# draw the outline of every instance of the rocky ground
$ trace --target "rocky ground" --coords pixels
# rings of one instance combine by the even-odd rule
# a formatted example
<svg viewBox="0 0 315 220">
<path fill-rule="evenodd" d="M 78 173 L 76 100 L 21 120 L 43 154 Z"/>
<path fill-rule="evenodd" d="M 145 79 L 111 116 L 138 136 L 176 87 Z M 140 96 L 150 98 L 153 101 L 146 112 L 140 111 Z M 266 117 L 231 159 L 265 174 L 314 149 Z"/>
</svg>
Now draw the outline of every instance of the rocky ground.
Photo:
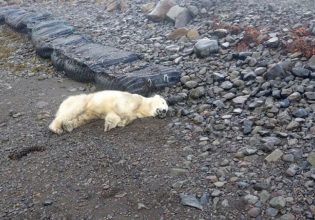
<svg viewBox="0 0 315 220">
<path fill-rule="evenodd" d="M 1 100 L 1 154 L 6 156 L 1 158 L 1 203 L 0 216 L 4 218 L 35 217 L 78 217 L 96 219 L 103 217 L 112 219 L 314 219 L 315 213 L 314 185 L 315 175 L 315 126 L 314 122 L 315 98 L 315 27 L 314 13 L 315 6 L 313 1 L 252 1 L 248 0 L 228 1 L 178 1 L 179 5 L 189 9 L 194 16 L 185 28 L 176 29 L 173 22 L 167 21 L 153 22 L 146 16 L 150 1 L 136 0 L 122 12 L 118 10 L 107 12 L 105 3 L 87 1 L 24 3 L 24 6 L 48 11 L 67 20 L 81 32 L 91 36 L 97 42 L 142 54 L 144 62 L 157 63 L 178 67 L 182 72 L 181 83 L 161 92 L 172 104 L 168 120 L 141 120 L 126 128 L 103 134 L 100 123 L 95 122 L 69 135 L 57 137 L 45 130 L 63 95 L 93 90 L 93 86 L 75 83 L 63 78 L 61 73 L 56 73 L 47 62 L 35 58 L 30 44 L 5 28 L 0 31 L 2 37 L 15 45 L 0 51 L 2 77 L 1 82 L 2 95 L 6 98 Z M 18 159 L 24 150 L 39 151 Z M 212 54 L 205 53 L 205 46 L 212 44 Z M 110 70 L 119 72 L 125 67 L 117 67 Z"/>
</svg>

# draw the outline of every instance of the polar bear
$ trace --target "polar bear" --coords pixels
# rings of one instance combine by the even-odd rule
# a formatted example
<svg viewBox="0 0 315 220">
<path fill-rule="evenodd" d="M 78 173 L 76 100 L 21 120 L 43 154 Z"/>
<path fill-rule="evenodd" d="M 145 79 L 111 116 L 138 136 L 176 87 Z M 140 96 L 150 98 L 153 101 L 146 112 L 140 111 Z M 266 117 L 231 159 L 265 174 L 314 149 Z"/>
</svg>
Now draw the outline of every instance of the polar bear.
<svg viewBox="0 0 315 220">
<path fill-rule="evenodd" d="M 88 122 L 93 119 L 105 119 L 104 128 L 105 132 L 117 127 L 123 127 L 127 125 L 137 118 L 152 117 L 158 116 L 159 118 L 165 117 L 168 110 L 168 106 L 166 100 L 159 95 L 147 98 L 137 94 L 132 94 L 128 92 L 108 90 L 98 92 L 89 94 L 82 94 L 69 97 L 62 102 L 58 110 L 54 119 L 49 126 L 49 129 L 56 134 L 61 134 L 65 131 L 70 132 L 74 129 Z"/>
</svg>

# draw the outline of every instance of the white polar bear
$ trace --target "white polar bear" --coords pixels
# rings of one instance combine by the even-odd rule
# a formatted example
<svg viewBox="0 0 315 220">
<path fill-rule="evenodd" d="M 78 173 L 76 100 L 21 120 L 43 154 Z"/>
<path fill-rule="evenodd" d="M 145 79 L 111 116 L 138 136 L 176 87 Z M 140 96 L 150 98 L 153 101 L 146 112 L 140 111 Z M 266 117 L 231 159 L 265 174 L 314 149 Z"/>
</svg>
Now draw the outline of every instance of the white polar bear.
<svg viewBox="0 0 315 220">
<path fill-rule="evenodd" d="M 166 100 L 162 97 L 158 95 L 148 98 L 142 96 L 137 94 L 133 94 L 126 92 L 110 90 L 106 90 L 90 94 L 83 94 L 69 97 L 61 103 L 54 119 L 49 126 L 49 129 L 53 132 L 59 134 L 63 133 L 64 130 L 69 132 L 93 119 L 105 119 L 104 130 L 105 132 L 117 127 L 123 127 L 127 125 L 137 118 L 152 117 L 156 116 L 161 117 L 165 117 L 168 110 L 168 106 Z"/>
</svg>

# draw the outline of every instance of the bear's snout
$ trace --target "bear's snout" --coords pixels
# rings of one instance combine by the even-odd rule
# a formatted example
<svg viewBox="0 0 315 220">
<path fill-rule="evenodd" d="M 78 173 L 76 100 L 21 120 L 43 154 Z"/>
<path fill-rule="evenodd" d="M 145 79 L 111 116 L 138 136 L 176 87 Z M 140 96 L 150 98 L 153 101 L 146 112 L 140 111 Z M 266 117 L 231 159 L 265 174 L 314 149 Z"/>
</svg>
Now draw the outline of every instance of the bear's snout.
<svg viewBox="0 0 315 220">
<path fill-rule="evenodd" d="M 160 118 L 165 118 L 166 116 L 167 110 L 165 109 L 157 109 L 156 111 L 156 115 Z"/>
</svg>

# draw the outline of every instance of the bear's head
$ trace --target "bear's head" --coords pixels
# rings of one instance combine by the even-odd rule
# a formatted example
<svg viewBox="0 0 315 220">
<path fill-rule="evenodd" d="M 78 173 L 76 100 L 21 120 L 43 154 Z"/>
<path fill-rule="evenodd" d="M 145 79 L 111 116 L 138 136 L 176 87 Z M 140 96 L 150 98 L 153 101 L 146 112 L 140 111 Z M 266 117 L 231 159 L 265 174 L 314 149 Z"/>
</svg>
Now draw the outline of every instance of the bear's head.
<svg viewBox="0 0 315 220">
<path fill-rule="evenodd" d="M 156 116 L 160 118 L 165 118 L 168 110 L 168 105 L 166 101 L 163 97 L 159 95 L 156 95 L 152 97 L 152 106 L 154 114 L 154 116 Z"/>
</svg>

